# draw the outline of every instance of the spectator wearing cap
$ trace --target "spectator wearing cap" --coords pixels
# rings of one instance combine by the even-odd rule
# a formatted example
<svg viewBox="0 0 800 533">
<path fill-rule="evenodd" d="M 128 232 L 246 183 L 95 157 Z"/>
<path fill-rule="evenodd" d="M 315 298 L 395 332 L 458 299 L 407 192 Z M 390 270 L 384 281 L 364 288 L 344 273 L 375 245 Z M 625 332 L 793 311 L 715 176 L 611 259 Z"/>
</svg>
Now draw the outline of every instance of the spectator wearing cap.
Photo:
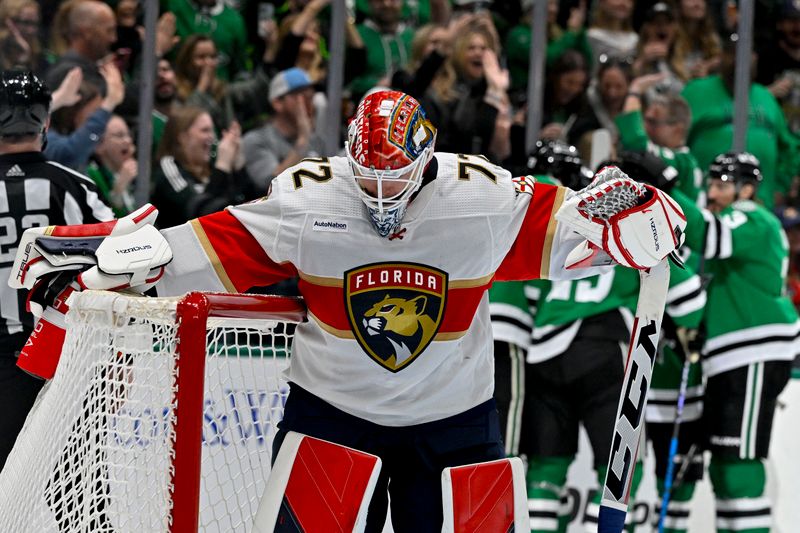
<svg viewBox="0 0 800 533">
<path fill-rule="evenodd" d="M 266 191 L 270 181 L 281 172 L 307 157 L 319 156 L 324 153 L 324 143 L 322 138 L 314 133 L 314 109 L 312 101 L 314 94 L 313 85 L 307 73 L 300 68 L 294 67 L 277 73 L 269 85 L 269 100 L 274 112 L 268 122 L 261 127 L 248 132 L 243 139 L 243 147 L 247 171 L 256 188 Z"/>
<path fill-rule="evenodd" d="M 665 75 L 657 87 L 663 92 L 668 91 L 679 93 L 688 77 L 681 50 L 677 49 L 675 45 L 678 33 L 678 28 L 674 11 L 667 2 L 657 2 L 650 7 L 645 14 L 644 22 L 640 28 L 636 59 L 634 63 L 634 73 L 638 76 L 648 74 L 661 73 Z"/>
<path fill-rule="evenodd" d="M 758 189 L 757 199 L 770 209 L 789 192 L 793 178 L 800 164 L 798 139 L 790 133 L 780 106 L 774 97 L 765 86 L 752 82 L 749 89 L 749 105 L 746 150 L 759 158 L 764 179 Z M 732 35 L 723 41 L 723 51 L 719 74 L 689 81 L 681 94 L 689 104 L 692 118 L 687 143 L 702 169 L 706 169 L 717 155 L 730 150 L 733 139 L 734 80 L 735 74 L 736 34 Z M 751 75 L 755 74 L 756 56 L 753 52 L 751 60 Z"/>
<path fill-rule="evenodd" d="M 782 4 L 777 22 L 777 34 L 776 39 L 770 42 L 759 51 L 759 56 L 770 60 L 759 62 L 757 81 L 768 87 L 770 91 L 780 102 L 791 130 L 796 134 L 800 134 L 800 0 L 785 0 Z"/>
</svg>

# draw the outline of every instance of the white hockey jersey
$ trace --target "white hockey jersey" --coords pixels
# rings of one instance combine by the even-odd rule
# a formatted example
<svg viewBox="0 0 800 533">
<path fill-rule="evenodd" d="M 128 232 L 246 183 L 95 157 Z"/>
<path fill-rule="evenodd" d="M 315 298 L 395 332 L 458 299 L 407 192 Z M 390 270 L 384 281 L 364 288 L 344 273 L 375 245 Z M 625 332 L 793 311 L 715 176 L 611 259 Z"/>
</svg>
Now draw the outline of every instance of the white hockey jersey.
<svg viewBox="0 0 800 533">
<path fill-rule="evenodd" d="M 493 280 L 576 277 L 594 274 L 600 270 L 564 271 L 564 258 L 583 239 L 557 222 L 553 216 L 568 189 L 526 180 L 513 180 L 508 172 L 480 157 L 437 152 L 433 166 L 437 177 L 423 186 L 409 206 L 400 230 L 388 238 L 380 238 L 372 227 L 347 160 L 342 157 L 307 159 L 277 176 L 267 197 L 164 230 L 175 257 L 158 287 L 159 294 L 181 294 L 190 290 L 244 291 L 297 275 L 310 319 L 296 330 L 288 379 L 345 412 L 382 425 L 403 426 L 428 422 L 457 414 L 488 400 L 493 394 L 493 350 L 487 291 Z"/>
</svg>

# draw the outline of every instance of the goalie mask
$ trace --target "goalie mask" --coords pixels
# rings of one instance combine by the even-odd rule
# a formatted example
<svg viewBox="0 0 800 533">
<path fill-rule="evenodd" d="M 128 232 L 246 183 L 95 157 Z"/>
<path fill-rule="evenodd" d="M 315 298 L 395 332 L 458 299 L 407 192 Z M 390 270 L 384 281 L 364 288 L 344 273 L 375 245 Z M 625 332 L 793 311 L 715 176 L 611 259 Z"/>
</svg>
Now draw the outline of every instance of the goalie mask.
<svg viewBox="0 0 800 533">
<path fill-rule="evenodd" d="M 371 222 L 380 236 L 387 237 L 399 229 L 409 201 L 422 184 L 422 175 L 433 155 L 436 131 L 418 102 L 410 96 L 398 91 L 378 91 L 363 99 L 349 127 L 346 148 L 347 157 L 355 177 L 359 194 L 367 207 Z"/>
</svg>

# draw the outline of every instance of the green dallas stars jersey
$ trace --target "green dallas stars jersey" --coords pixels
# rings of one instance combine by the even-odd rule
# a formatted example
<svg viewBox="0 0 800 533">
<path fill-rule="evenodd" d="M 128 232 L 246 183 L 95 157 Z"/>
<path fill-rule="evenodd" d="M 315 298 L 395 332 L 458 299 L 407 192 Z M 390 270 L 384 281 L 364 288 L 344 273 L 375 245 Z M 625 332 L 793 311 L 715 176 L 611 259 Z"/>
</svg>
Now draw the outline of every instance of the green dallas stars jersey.
<svg viewBox="0 0 800 533">
<path fill-rule="evenodd" d="M 527 282 L 508 282 L 494 284 L 489 292 L 492 313 L 492 324 L 496 340 L 514 343 L 528 350 L 527 362 L 532 363 L 544 361 L 563 353 L 575 338 L 583 319 L 619 308 L 630 328 L 638 296 L 639 276 L 635 270 L 616 266 L 607 273 L 583 279 L 567 281 L 534 280 Z M 700 320 L 705 302 L 705 294 L 701 286 L 700 278 L 691 272 L 673 266 L 667 303 L 667 312 L 679 326 L 696 327 Z"/>
<path fill-rule="evenodd" d="M 541 362 L 563 353 L 574 340 L 583 319 L 618 308 L 630 327 L 638 296 L 639 276 L 635 270 L 617 266 L 606 274 L 569 282 L 552 282 L 541 280 L 526 282 L 509 282 L 495 284 L 490 291 L 492 322 L 495 340 L 507 342 L 528 350 L 527 361 L 531 363 Z M 645 417 L 649 423 L 673 423 L 683 363 L 683 359 L 669 347 L 668 343 L 663 342 L 654 369 Z M 700 278 L 688 269 L 681 269 L 672 265 L 666 312 L 677 327 L 697 328 L 702 318 L 706 297 Z M 698 420 L 702 414 L 702 375 L 700 365 L 695 365 L 690 371 L 683 417 L 685 421 Z"/>
<path fill-rule="evenodd" d="M 677 403 L 684 358 L 671 348 L 674 339 L 667 339 L 662 325 L 660 348 L 653 371 L 645 417 L 647 423 L 674 423 Z M 697 329 L 700 325 L 707 300 L 707 296 L 700 277 L 692 272 L 688 266 L 682 269 L 671 263 L 670 286 L 667 297 L 667 306 L 664 321 L 671 320 L 677 328 Z M 682 420 L 686 422 L 699 419 L 702 415 L 703 390 L 701 365 L 694 365 L 690 368 Z"/>
<path fill-rule="evenodd" d="M 704 272 L 712 276 L 708 291 L 708 312 L 705 320 L 707 337 L 703 351 L 703 370 L 706 375 L 711 376 L 759 361 L 792 360 L 800 351 L 800 324 L 796 310 L 784 293 L 784 284 L 788 266 L 788 242 L 779 221 L 770 211 L 752 201 L 737 201 L 717 215 L 698 208 L 680 191 L 673 191 L 673 196 L 687 216 L 686 244 L 706 257 Z"/>
</svg>

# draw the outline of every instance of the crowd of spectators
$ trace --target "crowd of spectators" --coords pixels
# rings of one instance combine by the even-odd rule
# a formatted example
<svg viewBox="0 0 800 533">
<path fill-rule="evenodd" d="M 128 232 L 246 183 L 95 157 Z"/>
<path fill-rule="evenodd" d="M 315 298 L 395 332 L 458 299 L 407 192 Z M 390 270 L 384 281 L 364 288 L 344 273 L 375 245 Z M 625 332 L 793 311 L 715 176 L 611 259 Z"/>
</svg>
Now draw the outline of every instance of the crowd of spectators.
<svg viewBox="0 0 800 533">
<path fill-rule="evenodd" d="M 48 133 L 46 157 L 92 175 L 109 204 L 121 215 L 135 207 L 132 194 L 137 174 L 149 175 L 153 200 L 163 200 L 164 184 L 165 166 L 182 171 L 196 194 L 229 194 L 228 201 L 264 194 L 272 177 L 303 158 L 327 155 L 321 133 L 327 117 L 339 115 L 342 134 L 359 98 L 376 87 L 397 88 L 419 98 L 438 130 L 438 150 L 481 154 L 519 174 L 527 171 L 526 124 L 533 1 L 441 0 L 347 0 L 343 102 L 326 101 L 327 68 L 330 52 L 331 0 L 161 0 L 155 39 L 157 62 L 152 146 L 153 168 L 143 172 L 133 166 L 135 150 L 129 134 L 136 138 L 144 30 L 141 0 L 4 0 L 0 5 L 0 68 L 29 68 L 46 80 L 54 94 L 52 123 Z M 598 162 L 621 147 L 620 121 L 627 126 L 626 96 L 642 91 L 641 108 L 645 117 L 651 102 L 683 109 L 680 99 L 688 104 L 688 113 L 657 118 L 666 125 L 688 120 L 684 141 L 703 173 L 714 156 L 730 148 L 733 134 L 733 95 L 737 14 L 734 3 L 711 0 L 634 1 L 630 0 L 549 0 L 547 7 L 544 95 L 539 138 L 563 140 L 578 147 L 584 161 Z M 800 121 L 800 3 L 788 0 L 756 4 L 747 149 L 759 158 L 765 178 L 758 195 L 763 204 L 780 210 L 800 208 L 798 177 Z M 182 147 L 193 126 L 186 117 L 212 121 L 207 161 L 191 170 Z M 223 177 L 213 173 L 223 142 L 237 131 L 237 165 Z M 205 213 L 204 202 L 190 202 L 169 215 L 171 224 Z M 164 131 L 172 132 L 171 146 L 164 146 Z M 217 179 L 235 181 L 221 188 Z"/>
<path fill-rule="evenodd" d="M 152 202 L 160 209 L 159 226 L 168 227 L 267 194 L 270 180 L 304 158 L 328 156 L 322 130 L 327 120 L 338 118 L 342 134 L 361 97 L 378 87 L 396 88 L 417 98 L 438 130 L 438 151 L 480 154 L 518 174 L 531 172 L 525 139 L 534 0 L 347 0 L 343 101 L 330 103 L 326 97 L 332 14 L 329 0 L 161 0 L 155 39 L 156 66 L 151 146 L 135 146 L 142 70 L 143 12 L 141 0 L 1 0 L 0 5 L 0 69 L 27 68 L 46 80 L 53 93 L 51 122 L 47 133 L 45 157 L 91 176 L 103 198 L 119 217 L 137 208 L 133 193 L 138 178 L 148 178 Z M 619 150 L 661 150 L 662 158 L 673 158 L 685 193 L 703 205 L 706 173 L 714 156 L 732 149 L 737 15 L 735 3 L 710 0 L 549 0 L 547 9 L 544 90 L 539 138 L 562 140 L 577 147 L 584 162 L 611 160 Z M 759 158 L 763 179 L 757 199 L 777 214 L 787 231 L 790 245 L 789 289 L 800 308 L 800 0 L 756 3 L 746 150 Z M 137 168 L 136 152 L 144 150 L 152 153 L 152 169 Z"/>
</svg>

